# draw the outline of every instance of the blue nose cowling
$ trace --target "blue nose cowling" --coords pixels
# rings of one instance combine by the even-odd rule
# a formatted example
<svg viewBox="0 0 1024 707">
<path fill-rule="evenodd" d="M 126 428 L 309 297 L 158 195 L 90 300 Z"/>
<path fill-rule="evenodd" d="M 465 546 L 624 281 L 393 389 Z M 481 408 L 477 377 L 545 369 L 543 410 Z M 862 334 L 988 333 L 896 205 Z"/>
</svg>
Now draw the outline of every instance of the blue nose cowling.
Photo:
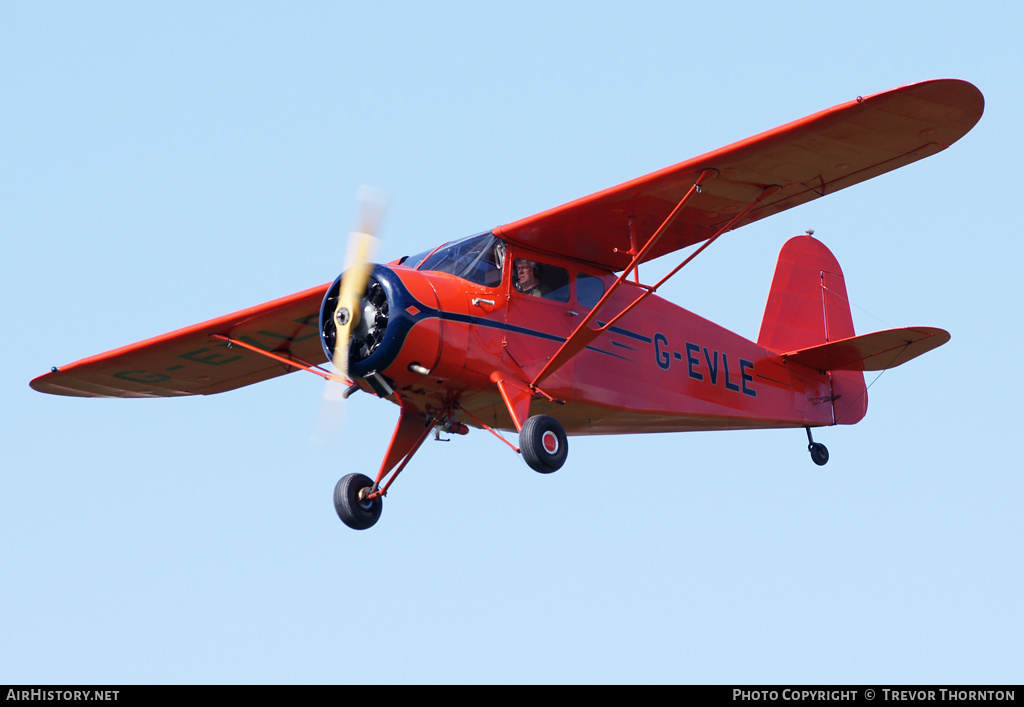
<svg viewBox="0 0 1024 707">
<path fill-rule="evenodd" d="M 364 303 L 371 292 L 374 281 L 379 284 L 387 301 L 377 308 L 375 331 L 370 332 L 371 341 L 357 339 L 358 335 L 353 335 L 353 343 L 349 352 L 349 375 L 354 378 L 361 378 L 370 373 L 383 371 L 394 361 L 400 351 L 411 328 L 417 321 L 430 316 L 438 316 L 437 310 L 413 297 L 395 272 L 386 266 L 375 265 L 371 274 L 370 284 L 363 299 Z M 336 326 L 333 318 L 343 273 L 329 287 L 322 302 L 319 315 L 321 343 L 328 360 L 333 359 L 333 345 Z M 410 308 L 417 314 L 410 314 Z M 371 349 L 367 355 L 366 349 Z"/>
</svg>

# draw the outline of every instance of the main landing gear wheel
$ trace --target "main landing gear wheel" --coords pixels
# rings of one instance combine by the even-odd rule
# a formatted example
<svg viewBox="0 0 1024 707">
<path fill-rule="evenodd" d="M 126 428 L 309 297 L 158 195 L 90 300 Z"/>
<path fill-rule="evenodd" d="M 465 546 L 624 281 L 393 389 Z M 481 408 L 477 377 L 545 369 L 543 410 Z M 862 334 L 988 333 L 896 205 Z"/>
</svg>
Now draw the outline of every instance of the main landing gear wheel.
<svg viewBox="0 0 1024 707">
<path fill-rule="evenodd" d="M 551 473 L 561 468 L 566 460 L 568 452 L 567 438 L 561 425 L 555 419 L 545 415 L 529 417 L 522 427 L 519 437 L 521 454 L 530 467 L 540 473 Z"/>
<path fill-rule="evenodd" d="M 363 474 L 350 474 L 341 478 L 336 485 L 334 492 L 334 506 L 341 520 L 349 527 L 358 530 L 363 530 L 371 527 L 379 520 L 382 510 L 382 499 L 378 497 L 372 500 L 361 500 L 360 496 L 368 494 L 374 482 Z"/>
</svg>

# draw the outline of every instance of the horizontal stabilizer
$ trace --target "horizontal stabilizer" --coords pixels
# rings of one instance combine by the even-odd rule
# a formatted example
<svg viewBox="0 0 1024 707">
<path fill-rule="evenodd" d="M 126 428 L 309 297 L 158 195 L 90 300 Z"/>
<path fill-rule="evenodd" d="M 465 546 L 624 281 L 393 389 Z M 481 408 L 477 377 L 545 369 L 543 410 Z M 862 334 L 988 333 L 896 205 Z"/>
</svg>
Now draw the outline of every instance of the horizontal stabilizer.
<svg viewBox="0 0 1024 707">
<path fill-rule="evenodd" d="M 951 334 L 941 329 L 928 327 L 911 327 L 881 331 L 843 339 L 779 355 L 775 360 L 798 363 L 820 371 L 848 370 L 853 371 L 882 371 L 902 364 L 948 342 Z"/>
</svg>

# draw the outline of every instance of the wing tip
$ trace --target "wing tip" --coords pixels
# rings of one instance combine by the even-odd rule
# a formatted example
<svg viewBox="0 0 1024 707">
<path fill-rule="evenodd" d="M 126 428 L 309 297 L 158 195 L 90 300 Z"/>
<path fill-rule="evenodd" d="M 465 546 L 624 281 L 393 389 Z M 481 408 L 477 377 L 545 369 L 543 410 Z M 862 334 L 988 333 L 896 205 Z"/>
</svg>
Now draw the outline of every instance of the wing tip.
<svg viewBox="0 0 1024 707">
<path fill-rule="evenodd" d="M 29 386 L 35 391 L 46 394 L 74 397 L 101 397 L 76 388 L 60 384 L 55 379 L 61 371 L 55 367 L 49 372 L 33 379 L 29 382 Z"/>
<path fill-rule="evenodd" d="M 863 102 L 899 96 L 916 98 L 935 105 L 937 110 L 942 111 L 951 121 L 946 127 L 956 131 L 956 137 L 949 141 L 947 146 L 952 144 L 965 135 L 979 122 L 984 113 L 985 103 L 984 95 L 978 87 L 966 80 L 951 78 L 939 78 L 912 83 L 866 97 Z"/>
</svg>

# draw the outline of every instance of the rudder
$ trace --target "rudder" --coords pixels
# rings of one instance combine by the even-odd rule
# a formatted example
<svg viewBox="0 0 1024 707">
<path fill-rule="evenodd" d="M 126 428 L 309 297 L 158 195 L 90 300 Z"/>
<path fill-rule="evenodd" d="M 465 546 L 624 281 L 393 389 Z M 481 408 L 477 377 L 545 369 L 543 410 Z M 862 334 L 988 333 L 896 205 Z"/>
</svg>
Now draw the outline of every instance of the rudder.
<svg viewBox="0 0 1024 707">
<path fill-rule="evenodd" d="M 785 353 L 851 337 L 855 334 L 843 273 L 835 257 L 824 244 L 810 236 L 797 236 L 786 242 L 780 252 L 757 342 L 762 346 L 776 353 Z M 835 371 L 830 373 L 832 385 L 833 424 L 853 424 L 863 419 L 867 409 L 867 396 L 863 373 L 858 371 Z"/>
</svg>

